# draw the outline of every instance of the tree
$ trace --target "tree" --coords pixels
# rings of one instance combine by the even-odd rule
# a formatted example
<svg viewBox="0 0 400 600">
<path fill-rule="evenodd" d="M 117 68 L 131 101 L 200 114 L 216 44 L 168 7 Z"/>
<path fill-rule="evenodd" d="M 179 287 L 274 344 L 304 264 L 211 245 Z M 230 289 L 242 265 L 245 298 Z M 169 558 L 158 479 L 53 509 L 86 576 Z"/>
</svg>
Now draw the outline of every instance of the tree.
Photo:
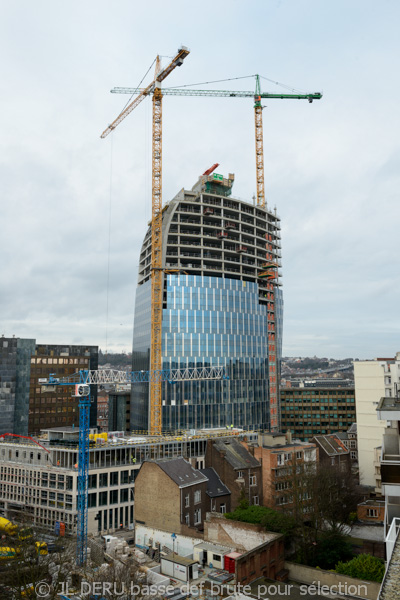
<svg viewBox="0 0 400 600">
<path fill-rule="evenodd" d="M 352 516 L 361 497 L 358 486 L 350 471 L 334 466 L 326 467 L 311 461 L 305 461 L 296 457 L 297 453 L 292 451 L 292 457 L 281 470 L 282 476 L 274 483 L 275 487 L 272 491 L 272 496 L 276 496 L 278 489 L 284 502 L 278 509 L 295 520 L 296 526 L 293 530 L 293 538 L 294 546 L 299 562 L 312 565 L 315 561 L 314 557 L 316 548 L 323 548 L 324 556 L 324 564 L 330 564 L 331 568 L 339 560 L 345 560 L 349 558 L 348 547 L 342 535 L 344 529 L 352 520 Z M 329 552 L 329 538 L 333 544 L 332 553 Z M 325 531 L 331 532 L 332 536 L 321 534 Z"/>
<path fill-rule="evenodd" d="M 384 562 L 380 559 L 371 555 L 365 554 L 361 554 L 346 563 L 340 562 L 336 565 L 335 569 L 338 573 L 361 579 L 372 581 L 381 582 L 383 579 L 385 571 L 385 567 Z"/>
<path fill-rule="evenodd" d="M 343 532 L 346 526 L 352 523 L 352 515 L 357 509 L 357 505 L 360 501 L 362 497 L 359 487 L 354 478 L 350 470 L 342 470 L 341 466 L 332 466 L 329 468 L 324 468 L 320 466 L 317 472 L 317 476 L 315 488 L 315 497 L 317 501 L 317 508 L 319 515 L 325 526 L 332 531 Z"/>
<path fill-rule="evenodd" d="M 339 561 L 343 561 L 350 560 L 353 555 L 352 547 L 344 535 L 336 531 L 325 531 L 318 537 L 318 541 L 313 546 L 313 555 L 309 562 L 309 565 L 315 567 L 317 566 L 323 569 L 333 569 L 338 562 Z"/>
</svg>

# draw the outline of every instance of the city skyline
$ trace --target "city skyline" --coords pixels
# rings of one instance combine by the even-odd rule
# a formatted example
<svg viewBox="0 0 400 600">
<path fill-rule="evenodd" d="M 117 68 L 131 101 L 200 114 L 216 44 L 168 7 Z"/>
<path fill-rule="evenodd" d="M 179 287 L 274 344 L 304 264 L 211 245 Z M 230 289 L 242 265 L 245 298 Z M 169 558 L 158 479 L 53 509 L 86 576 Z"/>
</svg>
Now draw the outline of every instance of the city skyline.
<svg viewBox="0 0 400 600">
<path fill-rule="evenodd" d="M 96 344 L 104 350 L 131 351 L 134 297 L 143 231 L 151 215 L 151 103 L 147 100 L 105 142 L 99 138 L 129 99 L 108 93 L 115 86 L 136 86 L 158 53 L 173 54 L 182 42 L 192 50 L 184 65 L 170 76 L 169 86 L 233 79 L 208 86 L 219 89 L 254 89 L 254 78 L 233 80 L 255 73 L 304 91 L 324 93 L 323 99 L 314 103 L 271 100 L 263 112 L 266 197 L 269 208 L 276 206 L 282 223 L 283 296 L 284 300 L 283 356 L 369 357 L 394 355 L 398 348 L 398 287 L 396 281 L 397 164 L 400 159 L 396 133 L 400 121 L 395 106 L 398 84 L 394 77 L 399 46 L 396 28 L 400 7 L 392 3 L 297 1 L 255 2 L 252 11 L 237 2 L 172 7 L 156 1 L 151 7 L 88 1 L 78 6 L 56 6 L 46 1 L 34 6 L 26 0 L 4 8 L 1 42 L 5 62 L 2 68 L 2 140 L 1 181 L 3 234 L 0 243 L 2 260 L 1 331 L 7 337 L 35 338 L 39 343 Z M 235 173 L 235 195 L 250 202 L 255 191 L 255 163 L 253 102 L 247 99 L 164 98 L 163 199 L 167 202 L 183 187 L 189 187 L 206 168 L 219 161 L 218 173 Z M 262 78 L 262 91 L 274 92 L 283 89 Z"/>
</svg>

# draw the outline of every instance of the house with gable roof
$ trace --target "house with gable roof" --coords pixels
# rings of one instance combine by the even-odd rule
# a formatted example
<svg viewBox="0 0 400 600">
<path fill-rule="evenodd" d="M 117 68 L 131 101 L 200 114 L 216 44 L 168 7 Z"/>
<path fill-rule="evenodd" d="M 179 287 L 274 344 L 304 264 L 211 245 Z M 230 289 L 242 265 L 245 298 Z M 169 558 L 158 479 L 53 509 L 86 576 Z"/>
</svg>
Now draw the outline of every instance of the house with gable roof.
<svg viewBox="0 0 400 600">
<path fill-rule="evenodd" d="M 231 511 L 235 510 L 238 506 L 242 497 L 248 500 L 249 505 L 263 505 L 263 493 L 261 463 L 236 439 L 232 438 L 222 438 L 214 440 L 208 440 L 207 445 L 205 461 L 206 467 L 213 467 L 222 481 L 228 488 L 231 493 Z"/>
<path fill-rule="evenodd" d="M 173 533 L 195 537 L 203 531 L 203 524 L 209 505 L 209 499 L 207 495 L 208 478 L 184 459 L 180 458 L 143 462 L 135 481 L 135 522 L 155 529 L 159 529 Z"/>
</svg>

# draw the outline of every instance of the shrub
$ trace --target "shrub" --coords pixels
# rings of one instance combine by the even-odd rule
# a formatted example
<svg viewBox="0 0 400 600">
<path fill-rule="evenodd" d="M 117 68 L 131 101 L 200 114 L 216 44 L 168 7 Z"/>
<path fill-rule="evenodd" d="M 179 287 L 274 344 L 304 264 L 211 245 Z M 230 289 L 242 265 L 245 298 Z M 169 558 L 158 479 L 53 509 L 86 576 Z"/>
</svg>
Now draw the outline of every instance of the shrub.
<svg viewBox="0 0 400 600">
<path fill-rule="evenodd" d="M 342 574 L 361 579 L 372 581 L 381 582 L 383 578 L 385 570 L 384 563 L 382 560 L 371 555 L 365 554 L 361 554 L 346 563 L 340 562 L 335 567 L 336 572 Z"/>
<path fill-rule="evenodd" d="M 293 518 L 267 507 L 254 505 L 246 508 L 242 508 L 239 506 L 235 511 L 225 514 L 226 518 L 255 524 L 261 524 L 268 531 L 280 533 L 286 535 L 292 531 L 295 526 L 295 522 Z"/>
</svg>

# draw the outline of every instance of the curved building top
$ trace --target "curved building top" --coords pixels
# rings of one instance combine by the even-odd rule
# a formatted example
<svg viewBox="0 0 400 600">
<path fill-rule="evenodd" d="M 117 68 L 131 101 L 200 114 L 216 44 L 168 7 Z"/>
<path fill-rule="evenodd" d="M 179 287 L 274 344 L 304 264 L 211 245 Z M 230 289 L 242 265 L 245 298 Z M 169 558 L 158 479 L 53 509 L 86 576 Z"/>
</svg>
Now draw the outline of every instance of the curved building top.
<svg viewBox="0 0 400 600">
<path fill-rule="evenodd" d="M 267 210 L 231 196 L 235 175 L 229 174 L 227 178 L 217 173 L 201 176 L 191 190 L 181 190 L 163 209 L 162 244 L 162 259 L 165 272 L 228 278 L 258 283 L 260 292 L 259 297 L 261 303 L 266 304 L 270 299 L 267 293 L 267 282 L 260 276 L 265 268 L 267 244 L 268 238 L 273 261 L 281 267 L 280 220 L 275 211 Z M 141 249 L 139 268 L 138 286 L 149 280 L 151 272 L 151 223 Z"/>
</svg>

